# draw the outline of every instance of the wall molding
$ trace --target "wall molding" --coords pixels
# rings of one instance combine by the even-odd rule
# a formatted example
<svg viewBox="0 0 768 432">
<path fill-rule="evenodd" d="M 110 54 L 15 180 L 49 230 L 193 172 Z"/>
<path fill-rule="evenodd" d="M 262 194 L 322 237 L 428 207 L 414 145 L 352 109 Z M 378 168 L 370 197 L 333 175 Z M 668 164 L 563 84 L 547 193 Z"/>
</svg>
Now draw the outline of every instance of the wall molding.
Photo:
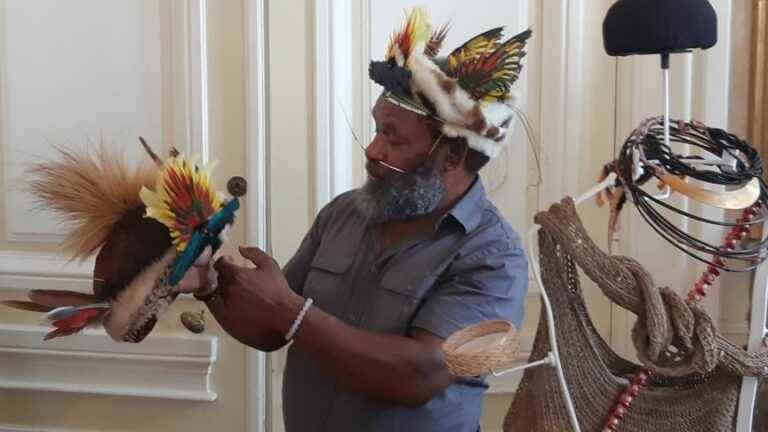
<svg viewBox="0 0 768 432">
<path fill-rule="evenodd" d="M 173 80 L 183 79 L 185 103 L 180 104 L 185 110 L 184 128 L 186 141 L 184 139 L 188 153 L 200 155 L 202 162 L 207 163 L 210 159 L 211 150 L 210 145 L 208 71 L 207 0 L 185 0 L 181 9 L 175 13 L 178 25 L 174 32 L 175 39 L 183 43 L 184 61 L 183 72 Z"/>
<path fill-rule="evenodd" d="M 768 122 L 763 121 L 768 115 L 768 0 L 758 0 L 753 3 L 752 14 L 753 25 L 752 34 L 752 49 L 750 79 L 751 97 L 750 103 L 749 136 L 750 140 L 759 150 L 764 159 L 768 153 Z"/>
<path fill-rule="evenodd" d="M 541 15 L 548 18 L 542 21 L 542 46 L 541 83 L 551 83 L 541 86 L 540 127 L 543 178 L 548 180 L 541 185 L 538 202 L 543 209 L 567 195 L 572 196 L 578 192 L 578 165 L 570 162 L 577 160 L 582 147 L 584 92 L 581 84 L 584 66 L 583 39 L 585 21 L 583 0 L 543 0 Z"/>
<path fill-rule="evenodd" d="M 170 79 L 163 78 L 163 85 L 171 85 L 174 117 L 172 121 L 175 145 L 187 153 L 200 155 L 203 163 L 209 162 L 211 152 L 209 118 L 207 54 L 207 0 L 182 0 L 161 6 L 160 15 L 167 6 L 170 16 L 169 36 L 173 43 L 163 46 L 171 49 L 173 59 L 170 63 Z M 26 227 L 15 226 L 10 210 L 12 206 L 9 188 L 12 179 L 5 173 L 6 227 L 6 239 L 13 242 L 30 243 L 59 243 L 64 240 L 64 234 L 59 232 L 34 231 Z M 7 119 L 7 108 L 0 99 L 0 121 L 4 123 Z M 3 149 L 5 156 L 4 160 L 8 161 L 8 144 L 7 136 L 3 136 Z"/>
<path fill-rule="evenodd" d="M 0 290 L 61 289 L 87 293 L 92 293 L 92 278 L 93 260 L 89 259 L 81 263 L 69 263 L 63 256 L 53 253 L 24 252 L 5 250 L 0 250 Z"/>
<path fill-rule="evenodd" d="M 0 424 L 0 432 L 86 432 L 85 430 L 79 429 L 80 430 L 58 428 L 40 427 L 35 426 L 35 427 L 23 425 L 11 424 Z"/>
<path fill-rule="evenodd" d="M 72 338 L 43 341 L 43 336 L 49 330 L 39 326 L 2 324 L 0 328 L 0 356 L 3 366 L 0 370 L 0 388 L 144 397 L 181 400 L 212 401 L 217 399 L 211 380 L 211 370 L 217 359 L 218 337 L 180 334 L 153 335 L 140 344 L 117 344 L 102 331 L 89 329 Z"/>
<path fill-rule="evenodd" d="M 267 62 L 267 4 L 261 0 L 244 0 L 245 59 L 246 75 L 246 138 L 247 172 L 249 183 L 249 192 L 246 197 L 247 209 L 247 239 L 249 244 L 257 246 L 271 253 L 271 226 L 269 204 L 269 170 L 267 162 L 269 158 L 267 107 L 268 93 L 266 84 L 267 76 L 266 66 Z M 264 432 L 269 430 L 269 418 L 267 408 L 268 391 L 267 355 L 262 352 L 246 347 L 246 380 L 247 384 L 246 417 L 246 432 Z"/>
<path fill-rule="evenodd" d="M 354 95 L 353 65 L 354 63 L 352 11 L 352 0 L 329 0 L 325 2 L 315 2 L 315 33 L 315 74 L 314 78 L 315 96 L 314 126 L 315 130 L 315 199 L 317 211 L 337 195 L 353 187 L 353 152 L 356 146 L 349 129 L 353 121 Z"/>
</svg>

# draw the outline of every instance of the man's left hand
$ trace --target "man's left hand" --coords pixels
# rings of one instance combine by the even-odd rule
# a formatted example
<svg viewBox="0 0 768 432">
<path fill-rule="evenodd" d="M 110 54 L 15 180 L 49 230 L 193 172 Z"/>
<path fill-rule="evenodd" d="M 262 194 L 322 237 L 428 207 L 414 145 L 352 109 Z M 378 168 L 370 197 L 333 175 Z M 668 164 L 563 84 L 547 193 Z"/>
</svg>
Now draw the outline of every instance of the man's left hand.
<svg viewBox="0 0 768 432">
<path fill-rule="evenodd" d="M 258 248 L 239 247 L 240 254 L 254 264 L 255 268 L 248 268 L 234 264 L 230 257 L 223 257 L 216 261 L 214 267 L 218 274 L 218 289 L 222 291 L 224 301 L 239 309 L 249 311 L 248 315 L 253 317 L 254 324 L 261 328 L 269 329 L 283 333 L 287 332 L 302 306 L 303 299 L 292 291 L 279 266 L 274 259 Z"/>
</svg>

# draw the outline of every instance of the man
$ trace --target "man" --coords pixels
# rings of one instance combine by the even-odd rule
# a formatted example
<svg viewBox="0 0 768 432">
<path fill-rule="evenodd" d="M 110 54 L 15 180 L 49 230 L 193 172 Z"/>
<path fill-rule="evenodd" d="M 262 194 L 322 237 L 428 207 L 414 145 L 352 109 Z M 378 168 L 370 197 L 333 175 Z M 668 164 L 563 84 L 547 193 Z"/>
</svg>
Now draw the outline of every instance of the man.
<svg viewBox="0 0 768 432">
<path fill-rule="evenodd" d="M 490 319 L 506 319 L 520 327 L 527 284 L 527 263 L 519 238 L 488 199 L 477 171 L 504 146 L 512 112 L 504 98 L 520 69 L 519 60 L 530 31 L 502 43 L 500 28 L 484 34 L 466 44 L 486 42 L 487 52 L 473 52 L 481 59 L 496 54 L 505 71 L 488 70 L 501 76 L 490 89 L 497 93 L 475 93 L 489 103 L 482 105 L 457 86 L 462 76 L 434 73 L 434 58 L 446 29 L 429 36 L 423 11 L 415 9 L 389 49 L 387 61 L 371 63 L 371 77 L 386 88 L 373 110 L 377 134 L 366 150 L 368 180 L 362 188 L 338 196 L 320 212 L 295 255 L 282 271 L 271 257 L 256 248 L 240 248 L 240 253 L 255 264 L 253 270 L 235 265 L 226 257 L 215 262 L 218 282 L 207 286 L 196 281 L 210 279 L 202 265 L 186 278 L 182 287 L 204 301 L 225 330 L 240 341 L 262 351 L 274 351 L 292 340 L 285 371 L 283 404 L 286 429 L 290 432 L 335 431 L 439 431 L 476 432 L 479 428 L 482 398 L 487 386 L 482 379 L 459 379 L 450 374 L 442 358 L 441 345 L 449 335 L 465 327 Z M 463 105 L 449 101 L 451 95 L 465 99 Z M 446 61 L 462 67 L 450 55 Z M 199 262 L 204 264 L 211 254 L 206 254 Z"/>
</svg>

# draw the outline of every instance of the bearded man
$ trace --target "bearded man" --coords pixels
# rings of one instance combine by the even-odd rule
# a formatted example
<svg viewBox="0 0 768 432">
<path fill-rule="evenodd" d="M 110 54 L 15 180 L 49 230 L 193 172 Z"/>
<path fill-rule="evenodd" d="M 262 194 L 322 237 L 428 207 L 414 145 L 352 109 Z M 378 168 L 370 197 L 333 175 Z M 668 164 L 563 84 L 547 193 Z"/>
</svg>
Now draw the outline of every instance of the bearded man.
<svg viewBox="0 0 768 432">
<path fill-rule="evenodd" d="M 372 111 L 377 133 L 365 150 L 368 178 L 363 187 L 340 195 L 321 210 L 295 255 L 282 270 L 271 257 L 256 248 L 241 248 L 240 253 L 257 267 L 241 268 L 225 257 L 215 262 L 216 283 L 200 283 L 212 279 L 202 264 L 184 281 L 184 288 L 206 303 L 223 328 L 235 338 L 258 350 L 273 351 L 291 341 L 284 374 L 283 405 L 287 432 L 436 431 L 478 432 L 483 396 L 488 386 L 483 377 L 468 379 L 452 377 L 442 359 L 441 344 L 451 333 L 480 322 L 502 318 L 520 327 L 528 282 L 527 262 L 519 237 L 488 198 L 478 172 L 509 140 L 513 111 L 508 93 L 521 68 L 520 62 L 530 30 L 503 41 L 500 27 L 473 38 L 446 58 L 436 59 L 446 28 L 430 33 L 424 10 L 416 9 L 409 14 L 405 27 L 395 35 L 384 62 L 371 62 L 371 78 L 385 88 Z M 475 60 L 473 72 L 486 75 L 482 83 L 473 83 L 467 74 Z"/>
</svg>

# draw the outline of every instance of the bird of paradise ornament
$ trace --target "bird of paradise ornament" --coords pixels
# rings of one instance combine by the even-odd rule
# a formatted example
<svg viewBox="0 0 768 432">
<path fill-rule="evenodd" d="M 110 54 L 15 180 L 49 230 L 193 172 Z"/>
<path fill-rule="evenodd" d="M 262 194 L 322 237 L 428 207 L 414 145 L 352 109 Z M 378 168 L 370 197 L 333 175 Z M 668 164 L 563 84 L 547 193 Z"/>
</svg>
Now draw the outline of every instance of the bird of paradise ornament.
<svg viewBox="0 0 768 432">
<path fill-rule="evenodd" d="M 233 177 L 228 183 L 230 199 L 212 189 L 212 174 L 215 163 L 200 167 L 194 157 L 188 159 L 173 148 L 166 160 L 161 160 L 141 138 L 144 148 L 155 163 L 154 167 L 141 166 L 131 170 L 121 157 L 103 146 L 95 151 L 58 149 L 60 160 L 37 164 L 29 172 L 32 178 L 29 189 L 43 207 L 55 211 L 72 225 L 62 246 L 72 259 L 83 259 L 96 254 L 93 281 L 93 294 L 56 290 L 33 290 L 28 293 L 29 301 L 7 300 L 1 303 L 12 308 L 45 313 L 43 321 L 53 326 L 45 340 L 74 334 L 89 326 L 102 326 L 113 339 L 120 342 L 140 342 L 150 333 L 160 316 L 179 294 L 178 283 L 208 245 L 214 253 L 224 242 L 227 228 L 232 225 L 240 205 L 238 198 L 246 193 L 247 183 L 242 177 Z"/>
</svg>

